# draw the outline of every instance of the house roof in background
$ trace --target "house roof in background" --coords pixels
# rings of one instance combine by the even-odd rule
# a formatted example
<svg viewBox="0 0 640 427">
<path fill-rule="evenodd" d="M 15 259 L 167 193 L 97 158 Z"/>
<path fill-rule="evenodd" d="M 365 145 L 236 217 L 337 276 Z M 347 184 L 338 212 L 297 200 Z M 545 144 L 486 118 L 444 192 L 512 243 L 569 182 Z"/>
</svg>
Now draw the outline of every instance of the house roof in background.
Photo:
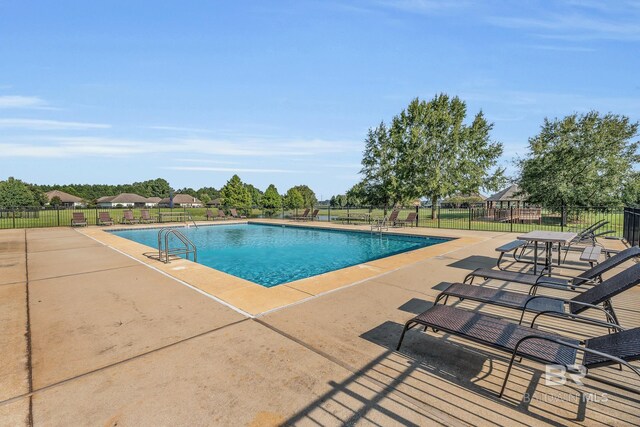
<svg viewBox="0 0 640 427">
<path fill-rule="evenodd" d="M 44 193 L 47 197 L 49 202 L 50 202 L 52 198 L 57 196 L 63 203 L 77 203 L 82 202 L 82 198 L 75 196 L 59 190 L 54 190 Z"/>
<path fill-rule="evenodd" d="M 517 184 L 514 184 L 504 189 L 499 192 L 492 195 L 485 200 L 490 201 L 519 201 L 526 200 L 526 195 L 522 194 L 518 194 L 521 190 Z"/>
<path fill-rule="evenodd" d="M 97 200 L 98 203 L 105 203 L 109 202 L 113 204 L 132 203 L 147 203 L 148 199 L 144 197 L 134 193 L 122 193 L 116 196 L 105 196 L 98 199 Z"/>
<path fill-rule="evenodd" d="M 187 194 L 175 194 L 173 197 L 173 203 L 176 204 L 203 204 L 200 200 L 195 197 L 191 196 Z M 159 202 L 165 204 L 169 204 L 170 202 L 170 198 L 168 197 L 163 199 Z"/>
</svg>

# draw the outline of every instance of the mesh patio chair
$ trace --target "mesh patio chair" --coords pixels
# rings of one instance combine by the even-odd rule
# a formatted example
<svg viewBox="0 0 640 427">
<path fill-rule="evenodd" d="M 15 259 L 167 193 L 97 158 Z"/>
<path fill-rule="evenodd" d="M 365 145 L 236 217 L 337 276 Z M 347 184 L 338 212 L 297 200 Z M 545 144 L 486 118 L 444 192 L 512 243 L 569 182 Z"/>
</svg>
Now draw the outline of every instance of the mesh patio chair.
<svg viewBox="0 0 640 427">
<path fill-rule="evenodd" d="M 141 221 L 140 220 L 134 217 L 133 211 L 129 210 L 127 210 L 123 212 L 123 216 L 122 223 L 125 224 L 137 224 Z"/>
<path fill-rule="evenodd" d="M 110 216 L 109 212 L 99 212 L 98 221 L 98 225 L 107 225 L 109 226 L 114 224 L 113 220 Z"/>
<path fill-rule="evenodd" d="M 533 294 L 537 287 L 551 287 L 568 289 L 572 289 L 583 284 L 593 284 L 600 281 L 602 274 L 621 264 L 626 261 L 633 259 L 640 256 L 640 248 L 637 246 L 626 249 L 606 259 L 602 262 L 583 272 L 579 275 L 571 279 L 530 274 L 511 271 L 488 269 L 490 268 L 479 268 L 473 271 L 466 276 L 463 282 L 472 284 L 475 278 L 479 277 L 485 280 L 492 279 L 528 285 L 534 287 Z"/>
<path fill-rule="evenodd" d="M 640 328 L 625 330 L 617 325 L 600 321 L 598 326 L 605 326 L 617 332 L 581 341 L 535 328 L 533 324 L 530 328 L 491 316 L 443 305 L 436 305 L 408 321 L 405 325 L 396 348 L 399 352 L 407 330 L 419 325 L 455 336 L 511 354 L 510 360 L 501 389 L 498 396 L 503 396 L 516 356 L 544 364 L 551 364 L 571 367 L 580 362 L 587 369 L 618 364 L 628 368 L 640 377 L 640 371 L 628 362 L 640 359 Z M 584 356 L 579 361 L 579 354 Z"/>
<path fill-rule="evenodd" d="M 521 310 L 522 314 L 520 318 L 520 324 L 526 312 L 543 312 L 569 314 L 575 316 L 589 309 L 601 310 L 605 315 L 608 323 L 620 324 L 611 302 L 612 298 L 640 284 L 640 264 L 635 264 L 610 278 L 569 299 L 540 295 L 534 295 L 460 283 L 453 283 L 438 295 L 435 301 L 436 305 L 444 299 L 445 306 L 449 297 L 461 298 L 492 305 Z"/>
<path fill-rule="evenodd" d="M 88 224 L 83 212 L 75 212 L 72 214 L 71 225 L 72 226 L 87 226 Z"/>
</svg>

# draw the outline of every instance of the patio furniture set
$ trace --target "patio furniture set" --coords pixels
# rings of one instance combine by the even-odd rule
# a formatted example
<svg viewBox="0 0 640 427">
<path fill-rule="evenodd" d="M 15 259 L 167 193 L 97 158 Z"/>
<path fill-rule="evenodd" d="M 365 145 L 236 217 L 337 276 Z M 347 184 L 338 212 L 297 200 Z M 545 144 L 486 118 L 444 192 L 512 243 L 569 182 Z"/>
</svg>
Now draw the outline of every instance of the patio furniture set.
<svg viewBox="0 0 640 427">
<path fill-rule="evenodd" d="M 479 268 L 468 274 L 462 283 L 452 283 L 437 296 L 433 306 L 406 322 L 396 348 L 400 350 L 407 331 L 417 326 L 442 332 L 504 352 L 509 356 L 509 363 L 498 397 L 503 396 L 514 363 L 524 358 L 538 363 L 560 365 L 572 370 L 578 362 L 587 370 L 599 367 L 614 365 L 624 366 L 640 377 L 640 369 L 629 362 L 640 360 L 640 327 L 623 328 L 613 307 L 612 298 L 640 284 L 640 248 L 636 246 L 619 251 L 608 251 L 598 245 L 596 229 L 591 226 L 584 230 L 569 233 L 538 231 L 520 235 L 517 240 L 496 249 L 501 254 L 497 260 L 498 269 Z M 545 318 L 560 319 L 606 329 L 607 333 L 580 340 L 552 331 L 540 329 L 539 321 Z M 521 312 L 517 322 L 478 311 L 472 311 L 447 305 L 450 299 L 480 302 L 480 307 L 497 306 Z M 554 275 L 553 270 L 556 249 L 558 255 L 555 265 L 562 265 L 566 260 L 566 251 L 580 252 L 580 258 L 591 266 L 574 277 Z M 475 277 L 524 285 L 523 291 L 473 285 Z M 512 264 L 528 263 L 533 264 L 532 272 L 509 270 L 502 266 L 504 253 L 519 252 Z M 632 262 L 631 266 L 605 279 L 604 274 L 628 261 Z M 523 324 L 526 313 L 533 315 L 530 325 Z M 540 243 L 544 245 L 541 266 L 538 252 Z M 522 254 L 533 251 L 533 261 L 525 259 Z M 565 292 L 570 293 L 567 297 L 556 296 Z M 605 256 L 602 262 L 595 257 Z M 587 314 L 598 314 L 598 319 Z M 544 292 L 548 289 L 562 292 Z M 569 268 L 579 268 L 572 264 Z M 560 257 L 564 250 L 565 258 Z"/>
</svg>

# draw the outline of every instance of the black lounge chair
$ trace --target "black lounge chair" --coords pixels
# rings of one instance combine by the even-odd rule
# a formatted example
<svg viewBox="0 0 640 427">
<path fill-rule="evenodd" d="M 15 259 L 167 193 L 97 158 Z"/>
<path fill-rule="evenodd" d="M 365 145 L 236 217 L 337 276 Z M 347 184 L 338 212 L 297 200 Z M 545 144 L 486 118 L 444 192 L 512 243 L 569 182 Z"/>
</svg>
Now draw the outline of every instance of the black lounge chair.
<svg viewBox="0 0 640 427">
<path fill-rule="evenodd" d="M 601 281 L 601 275 L 624 262 L 640 256 L 640 248 L 637 246 L 623 250 L 591 268 L 583 272 L 579 276 L 569 279 L 539 275 L 539 276 L 526 273 L 485 268 L 478 268 L 467 275 L 464 280 L 464 283 L 473 283 L 474 278 L 480 277 L 486 280 L 491 279 L 499 280 L 527 285 L 534 287 L 533 292 L 539 286 L 565 289 L 574 288 L 583 284 L 593 284 Z"/>
<path fill-rule="evenodd" d="M 510 362 L 498 397 L 502 397 L 516 357 L 521 357 L 544 364 L 553 364 L 571 367 L 577 363 L 579 353 L 583 353 L 581 364 L 587 369 L 616 364 L 624 365 L 640 376 L 640 371 L 627 362 L 640 359 L 640 328 L 625 330 L 616 325 L 603 322 L 599 325 L 616 330 L 614 333 L 581 341 L 535 328 L 520 325 L 488 315 L 467 311 L 444 305 L 436 305 L 408 321 L 405 325 L 396 349 L 399 351 L 407 330 L 419 325 L 472 341 L 511 354 Z"/>
<path fill-rule="evenodd" d="M 640 284 L 640 264 L 635 264 L 625 270 L 599 284 L 592 287 L 570 299 L 564 299 L 550 296 L 534 295 L 460 283 L 454 283 L 439 294 L 435 301 L 435 305 L 444 298 L 445 306 L 449 297 L 471 300 L 487 304 L 522 310 L 520 320 L 522 324 L 525 312 L 550 313 L 559 313 L 577 315 L 589 309 L 595 309 L 604 312 L 607 321 L 619 325 L 618 319 L 611 303 L 611 298 L 635 286 Z"/>
</svg>

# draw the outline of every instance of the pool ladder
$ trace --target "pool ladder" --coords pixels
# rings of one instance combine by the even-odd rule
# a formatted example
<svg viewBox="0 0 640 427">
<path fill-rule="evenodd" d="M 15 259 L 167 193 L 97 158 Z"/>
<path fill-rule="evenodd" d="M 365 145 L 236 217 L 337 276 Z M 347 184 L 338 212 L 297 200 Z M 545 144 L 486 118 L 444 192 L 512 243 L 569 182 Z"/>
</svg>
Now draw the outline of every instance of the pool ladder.
<svg viewBox="0 0 640 427">
<path fill-rule="evenodd" d="M 197 249 L 193 242 L 186 237 L 182 232 L 174 228 L 164 228 L 158 231 L 158 260 L 164 262 L 165 264 L 170 262 L 172 257 L 176 259 L 180 255 L 185 255 L 186 259 L 189 259 L 189 254 L 193 254 L 193 261 L 197 263 Z M 169 238 L 172 234 L 183 243 L 184 247 L 174 248 L 169 248 Z"/>
<path fill-rule="evenodd" d="M 371 224 L 371 232 L 373 235 L 374 231 L 377 231 L 382 237 L 383 231 L 388 231 L 389 227 L 387 223 L 387 218 L 385 217 L 384 219 L 376 221 L 375 223 Z"/>
</svg>

